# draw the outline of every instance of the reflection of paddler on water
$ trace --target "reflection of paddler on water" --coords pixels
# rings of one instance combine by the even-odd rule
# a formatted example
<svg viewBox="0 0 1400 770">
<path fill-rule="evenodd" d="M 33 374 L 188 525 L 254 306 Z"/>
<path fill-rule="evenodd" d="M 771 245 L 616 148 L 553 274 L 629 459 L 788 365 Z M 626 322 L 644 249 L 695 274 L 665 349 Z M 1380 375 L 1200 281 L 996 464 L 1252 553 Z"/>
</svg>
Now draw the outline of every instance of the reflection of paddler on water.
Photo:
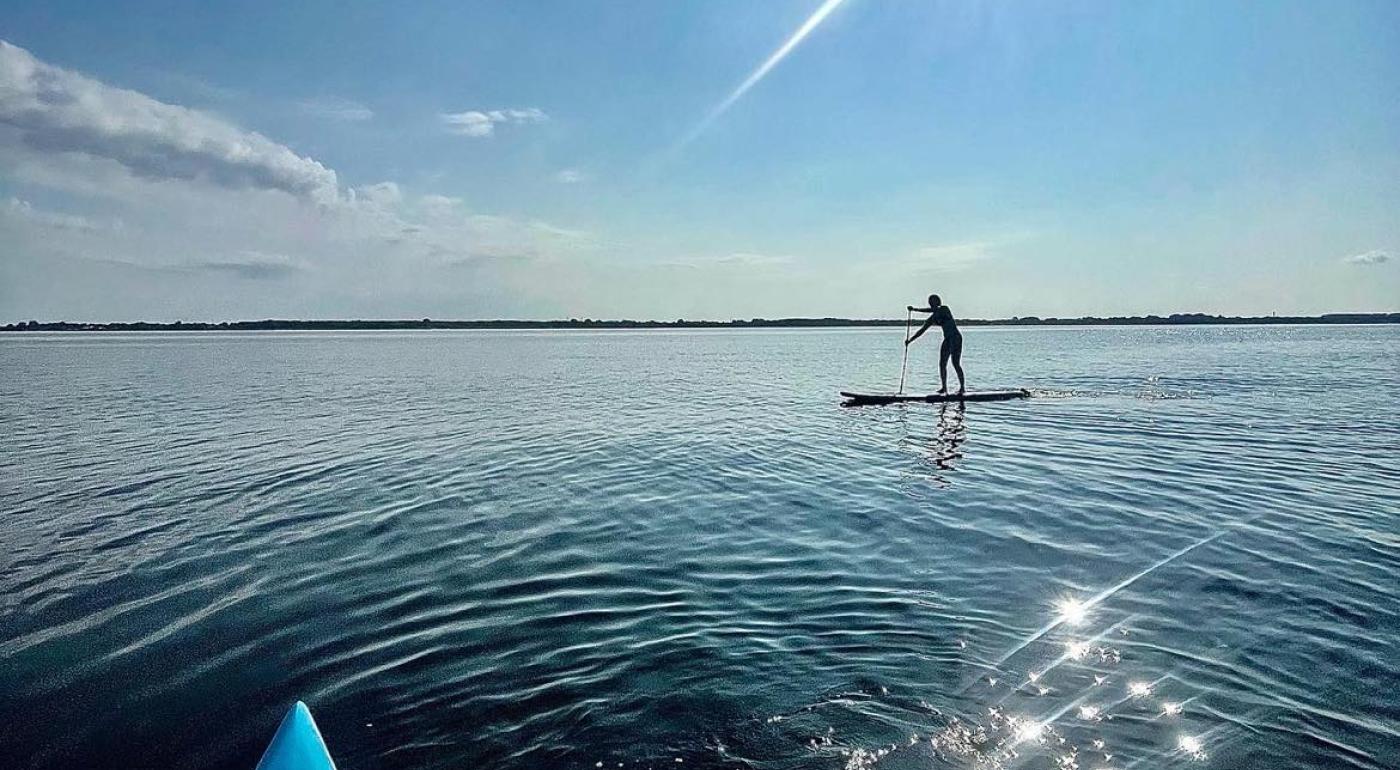
<svg viewBox="0 0 1400 770">
<path fill-rule="evenodd" d="M 929 306 L 925 308 L 908 306 L 908 311 L 930 313 L 929 317 L 916 332 L 905 340 L 906 347 L 917 339 L 936 323 L 942 328 L 943 340 L 940 350 L 940 376 L 941 386 L 937 394 L 947 394 L 947 365 L 951 357 L 959 382 L 958 394 L 962 395 L 965 391 L 964 375 L 960 360 L 963 343 L 963 339 L 949 308 L 941 303 L 940 297 L 936 294 L 931 294 L 928 298 Z"/>
<path fill-rule="evenodd" d="M 944 488 L 952 486 L 954 479 L 950 471 L 954 471 L 964 456 L 962 447 L 968 438 L 967 407 L 964 401 L 938 404 L 937 419 L 933 424 L 912 422 L 907 412 L 901 411 L 900 422 L 904 431 L 904 439 L 899 443 L 912 454 L 919 467 L 912 475 Z"/>
<path fill-rule="evenodd" d="M 953 462 L 963 457 L 960 446 L 966 439 L 966 405 L 960 402 L 950 407 L 947 403 L 941 405 L 939 415 L 938 432 L 931 447 L 934 461 L 941 470 L 950 470 L 953 466 Z"/>
</svg>

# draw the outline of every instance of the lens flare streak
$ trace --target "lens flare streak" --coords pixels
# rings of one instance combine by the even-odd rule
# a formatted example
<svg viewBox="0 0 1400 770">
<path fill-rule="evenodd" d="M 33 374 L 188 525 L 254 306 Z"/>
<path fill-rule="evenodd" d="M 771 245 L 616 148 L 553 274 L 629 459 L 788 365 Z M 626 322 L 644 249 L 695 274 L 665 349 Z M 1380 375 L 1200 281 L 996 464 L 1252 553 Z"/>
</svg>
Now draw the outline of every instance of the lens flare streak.
<svg viewBox="0 0 1400 770">
<path fill-rule="evenodd" d="M 825 0 L 794 33 L 724 99 L 718 104 L 689 132 L 677 143 L 673 151 L 678 151 L 693 142 L 785 58 L 845 0 Z"/>
<path fill-rule="evenodd" d="M 1081 602 L 1075 601 L 1071 608 L 1075 616 L 1081 615 L 1147 575 L 1194 550 L 1227 534 L 1231 530 L 1222 530 L 1186 546 L 1088 599 Z M 1062 608 L 1059 616 L 1038 630 L 1000 657 L 993 665 L 999 666 L 1014 655 L 1040 639 L 1066 622 L 1065 612 Z M 1237 527 L 1249 523 L 1251 519 L 1240 523 Z"/>
</svg>

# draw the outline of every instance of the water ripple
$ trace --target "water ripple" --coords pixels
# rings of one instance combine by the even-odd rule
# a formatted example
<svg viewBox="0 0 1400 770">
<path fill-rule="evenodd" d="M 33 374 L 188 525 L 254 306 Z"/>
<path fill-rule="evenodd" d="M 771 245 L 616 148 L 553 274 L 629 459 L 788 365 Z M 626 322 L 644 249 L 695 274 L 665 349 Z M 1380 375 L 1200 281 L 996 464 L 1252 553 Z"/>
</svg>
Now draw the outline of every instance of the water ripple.
<svg viewBox="0 0 1400 770">
<path fill-rule="evenodd" d="M 341 768 L 873 768 L 1386 767 L 1400 751 L 1400 708 L 1396 708 L 1400 486 L 1396 460 L 1400 333 L 1390 327 L 968 329 L 968 365 L 976 385 L 1031 387 L 1035 397 L 1020 403 L 839 409 L 837 389 L 888 386 L 898 374 L 899 342 L 882 329 L 719 332 L 79 335 L 0 338 L 0 412 L 12 438 L 0 453 L 0 682 L 0 741 L 11 765 L 250 767 L 288 700 L 310 700 Z M 911 356 L 910 382 L 927 382 L 937 363 L 922 350 Z"/>
</svg>

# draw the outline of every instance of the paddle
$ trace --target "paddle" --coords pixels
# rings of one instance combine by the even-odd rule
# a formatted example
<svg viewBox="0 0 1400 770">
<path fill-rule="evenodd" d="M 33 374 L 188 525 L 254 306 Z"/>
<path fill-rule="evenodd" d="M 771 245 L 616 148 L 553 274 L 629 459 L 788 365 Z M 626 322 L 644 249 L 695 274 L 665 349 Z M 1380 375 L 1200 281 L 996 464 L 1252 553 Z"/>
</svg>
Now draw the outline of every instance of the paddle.
<svg viewBox="0 0 1400 770">
<path fill-rule="evenodd" d="M 904 339 L 904 343 L 903 358 L 901 366 L 901 374 L 900 383 L 897 395 L 903 395 L 907 365 L 908 349 L 908 340 L 912 317 L 912 310 L 907 309 L 906 320 L 906 331 Z"/>
</svg>

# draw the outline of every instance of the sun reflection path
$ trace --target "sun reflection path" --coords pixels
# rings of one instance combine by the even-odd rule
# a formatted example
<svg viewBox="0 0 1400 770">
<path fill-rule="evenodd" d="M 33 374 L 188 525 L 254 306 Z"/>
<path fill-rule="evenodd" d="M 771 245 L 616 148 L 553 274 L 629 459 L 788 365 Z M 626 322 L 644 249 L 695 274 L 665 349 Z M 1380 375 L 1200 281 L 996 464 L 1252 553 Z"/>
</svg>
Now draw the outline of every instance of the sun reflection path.
<svg viewBox="0 0 1400 770">
<path fill-rule="evenodd" d="M 1088 609 L 1085 603 L 1073 597 L 1066 597 L 1056 602 L 1057 618 L 1058 624 L 1065 624 L 1075 626 L 1081 625 L 1087 617 Z"/>
<path fill-rule="evenodd" d="M 1119 767 L 1112 763 L 1118 756 L 1101 733 L 1084 744 L 1071 740 L 1091 724 L 1095 726 L 1114 717 L 1114 711 L 1125 703 L 1137 701 L 1174 676 L 1169 673 L 1150 681 L 1136 681 L 1126 687 L 1123 696 L 1111 703 L 1085 704 L 1089 699 L 1100 692 L 1092 685 L 1076 698 L 1051 713 L 1038 716 L 1009 714 L 997 707 L 987 709 L 987 726 L 967 725 L 954 720 L 951 734 L 946 730 L 931 741 L 933 748 L 972 759 L 973 766 L 985 770 L 1014 770 L 1034 758 L 1048 758 L 1050 766 L 1063 770 L 1080 770 L 1081 764 L 1088 770 Z M 1181 733 L 1176 736 L 1175 750 L 1194 760 L 1206 759 L 1205 737 Z M 1077 721 L 1058 728 L 1061 719 L 1072 712 L 1076 713 Z M 949 740 L 950 735 L 962 736 L 962 742 Z M 974 740 L 971 744 L 965 742 L 969 736 Z"/>
<path fill-rule="evenodd" d="M 997 659 L 993 666 L 998 667 L 1004 664 L 1008 659 L 1045 636 L 1060 626 L 1068 623 L 1072 625 L 1082 623 L 1092 609 L 1115 594 L 1156 570 L 1196 549 L 1217 539 L 1232 531 L 1228 529 L 1217 532 L 1180 549 L 1155 563 L 1086 600 L 1081 601 L 1071 598 L 1060 599 L 1057 603 L 1057 617 L 1038 630 Z M 1247 524 L 1248 520 L 1239 525 Z"/>
<path fill-rule="evenodd" d="M 953 716 L 924 740 L 916 734 L 905 742 L 874 748 L 840 745 L 829 732 L 811 744 L 815 751 L 829 746 L 846 759 L 847 770 L 870 770 L 891 754 L 923 750 L 945 760 L 952 759 L 977 770 L 1013 770 L 1034 759 L 1034 766 L 1064 770 L 1132 769 L 1146 762 L 1206 761 L 1212 744 L 1219 746 L 1225 724 L 1198 732 L 1201 709 L 1186 709 L 1200 694 L 1181 699 L 1176 691 L 1186 684 L 1170 671 L 1153 678 L 1142 670 L 1114 673 L 1103 668 L 1121 664 L 1122 652 L 1100 642 L 1114 632 L 1127 635 L 1127 624 L 1137 616 L 1129 615 L 1091 636 L 1076 633 L 1063 640 L 1063 651 L 1050 663 L 1025 671 L 1024 679 L 1002 666 L 1011 658 L 1059 627 L 1074 628 L 1091 623 L 1096 607 L 1147 575 L 1253 521 L 1255 515 L 1193 542 L 1086 599 L 1064 595 L 1053 602 L 1053 619 L 990 664 L 978 660 L 979 673 L 954 695 L 963 696 L 980 682 L 994 690 L 1003 679 L 1003 694 L 975 718 Z M 1140 731 L 1154 724 L 1159 731 L 1157 749 L 1145 756 L 1123 756 L 1113 744 L 1113 724 Z M 1055 704 L 1042 714 L 1023 707 L 1036 703 Z M 1075 669 L 1068 677 L 1051 675 L 1067 662 Z M 958 639 L 958 649 L 967 650 L 966 640 Z M 1130 754 L 1141 754 L 1141 745 L 1130 748 Z M 1125 732 L 1140 744 L 1144 737 Z M 942 712 L 921 701 L 934 715 Z M 1113 722 L 1120 715 L 1126 722 Z"/>
<path fill-rule="evenodd" d="M 821 751 L 830 746 L 845 760 L 845 770 L 873 770 L 891 755 L 924 749 L 936 756 L 976 770 L 1015 770 L 1029 763 L 1034 767 L 1050 767 L 1059 770 L 1093 770 L 1136 768 L 1144 763 L 1169 761 L 1173 756 L 1200 762 L 1208 758 L 1207 745 L 1220 728 L 1197 734 L 1186 730 L 1174 731 L 1158 751 L 1128 763 L 1113 747 L 1103 731 L 1115 708 L 1138 698 L 1127 692 L 1114 703 L 1086 706 L 1082 702 L 1096 692 L 1091 686 L 1078 698 L 1052 713 L 1039 716 L 1011 713 L 996 707 L 988 708 L 983 720 L 967 720 L 953 716 L 943 728 L 924 739 L 915 733 L 904 742 L 876 747 L 840 746 L 829 729 L 820 741 L 812 740 L 812 749 Z M 1143 683 L 1148 693 L 1174 676 L 1167 674 Z M 1077 710 L 1078 722 L 1058 723 L 1067 713 Z"/>
<path fill-rule="evenodd" d="M 1092 654 L 1100 663 L 1115 664 L 1121 660 L 1121 653 L 1115 649 L 1097 644 L 1114 633 L 1126 627 L 1137 615 L 1129 615 L 1103 630 L 1093 637 L 1085 640 L 1073 640 L 1068 643 L 1063 654 L 1039 670 L 1030 672 L 1027 676 L 1027 684 L 1035 685 L 1043 677 L 1049 674 L 1068 661 L 1082 661 Z M 999 706 L 1014 695 L 1019 688 L 1014 688 L 995 703 Z M 1095 674 L 1094 679 L 1094 686 L 1103 685 L 1108 677 Z M 999 678 L 988 677 L 989 685 L 994 687 Z"/>
<path fill-rule="evenodd" d="M 1156 768 L 1174 764 L 1171 760 L 1183 758 L 1198 762 L 1207 761 L 1211 757 L 1207 747 L 1228 745 L 1231 734 L 1248 732 L 1246 728 L 1241 725 L 1259 721 L 1268 708 L 1260 708 L 1237 716 L 1239 721 L 1235 724 L 1222 723 L 1202 733 L 1194 734 L 1183 732 L 1177 734 L 1169 746 L 1164 746 L 1159 751 L 1143 756 L 1123 765 L 1121 770 L 1136 770 L 1140 768 Z"/>
</svg>

